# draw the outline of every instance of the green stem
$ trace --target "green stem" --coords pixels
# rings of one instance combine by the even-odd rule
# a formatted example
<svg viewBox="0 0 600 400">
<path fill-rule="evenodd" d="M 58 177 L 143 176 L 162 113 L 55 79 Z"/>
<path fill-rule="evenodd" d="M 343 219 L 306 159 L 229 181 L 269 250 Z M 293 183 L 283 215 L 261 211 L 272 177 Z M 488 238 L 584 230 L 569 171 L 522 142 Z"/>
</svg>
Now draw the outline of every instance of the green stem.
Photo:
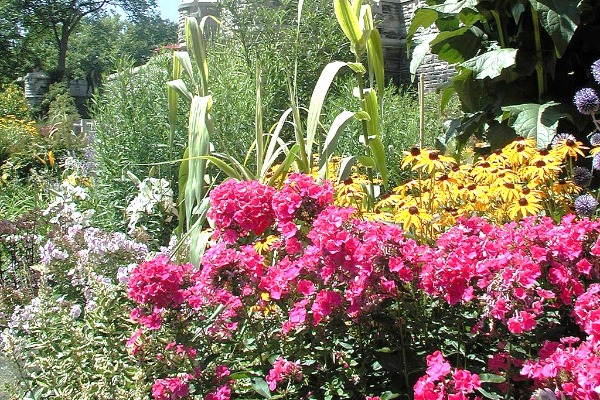
<svg viewBox="0 0 600 400">
<path fill-rule="evenodd" d="M 504 27 L 503 27 L 500 14 L 497 11 L 493 10 L 491 12 L 494 18 L 496 26 L 498 30 L 499 39 L 501 48 L 506 48 L 506 42 L 504 34 Z"/>
<path fill-rule="evenodd" d="M 374 193 L 373 172 L 371 168 L 367 168 L 367 174 L 369 181 L 369 210 L 372 211 L 375 197 Z M 361 107 L 366 113 L 367 111 L 365 104 L 364 91 L 364 83 L 363 76 L 359 73 L 357 73 L 359 96 Z M 370 151 L 367 121 L 363 119 L 361 122 L 362 124 L 363 137 L 365 149 L 365 153 L 367 156 L 371 156 L 371 151 Z M 358 55 L 356 57 L 356 62 L 360 63 L 361 61 Z"/>
<path fill-rule="evenodd" d="M 537 76 L 538 96 L 538 102 L 541 103 L 543 94 L 545 91 L 545 82 L 541 43 L 540 28 L 539 20 L 537 12 L 533 6 L 531 6 L 532 17 L 534 32 L 534 36 L 536 52 L 536 63 L 535 68 Z"/>
<path fill-rule="evenodd" d="M 403 363 L 403 372 L 405 383 L 407 390 L 407 398 L 412 399 L 411 393 L 411 388 L 409 380 L 409 375 L 407 367 L 407 361 L 405 345 L 404 336 L 404 326 L 402 325 L 400 329 L 400 336 L 402 353 Z"/>
</svg>

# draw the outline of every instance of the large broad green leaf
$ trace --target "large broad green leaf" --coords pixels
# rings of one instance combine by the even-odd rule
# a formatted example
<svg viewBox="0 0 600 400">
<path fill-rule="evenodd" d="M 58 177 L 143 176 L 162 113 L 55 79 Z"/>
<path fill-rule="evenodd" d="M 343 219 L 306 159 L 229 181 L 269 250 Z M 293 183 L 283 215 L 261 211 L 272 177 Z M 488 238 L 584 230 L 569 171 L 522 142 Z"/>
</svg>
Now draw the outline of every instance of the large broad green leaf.
<svg viewBox="0 0 600 400">
<path fill-rule="evenodd" d="M 432 9 L 427 7 L 423 7 L 416 10 L 407 33 L 407 41 L 410 51 L 410 44 L 412 37 L 418 29 L 422 27 L 427 28 L 433 24 L 437 20 L 438 16 L 438 12 Z"/>
<path fill-rule="evenodd" d="M 423 37 L 421 42 L 416 46 L 412 54 L 410 65 L 411 80 L 414 81 L 417 71 L 426 56 L 430 51 L 430 44 L 432 40 L 436 38 L 436 34 L 430 34 Z"/>
<path fill-rule="evenodd" d="M 307 160 L 310 164 L 312 161 L 312 147 L 314 143 L 317 128 L 323 103 L 330 86 L 335 76 L 341 68 L 347 65 L 345 62 L 335 61 L 330 63 L 325 67 L 316 84 L 310 102 L 307 120 L 306 147 Z"/>
<path fill-rule="evenodd" d="M 252 388 L 256 391 L 256 393 L 267 399 L 271 398 L 269 387 L 265 380 L 261 378 L 253 378 L 251 381 Z"/>
<path fill-rule="evenodd" d="M 529 0 L 532 6 L 537 12 L 540 23 L 551 37 L 555 45 L 557 57 L 561 57 L 564 53 L 579 23 L 580 15 L 577 7 L 579 2 L 571 0 Z"/>
<path fill-rule="evenodd" d="M 517 50 L 510 48 L 505 49 L 500 49 L 489 51 L 481 55 L 468 60 L 460 65 L 473 71 L 473 75 L 475 79 L 494 78 L 500 75 L 503 69 L 510 67 L 515 65 Z"/>
<path fill-rule="evenodd" d="M 559 120 L 566 117 L 569 118 L 569 114 L 561 110 L 559 103 L 549 102 L 544 104 L 530 103 L 503 107 L 502 110 L 508 114 L 512 121 L 512 125 L 518 135 L 536 140 L 538 148 L 546 147 L 550 143 L 556 132 Z"/>
<path fill-rule="evenodd" d="M 481 38 L 481 31 L 473 27 L 468 27 L 464 26 L 456 30 L 441 32 L 431 41 L 430 45 L 432 52 L 436 54 L 440 59 L 452 64 L 459 63 L 469 59 L 475 56 L 480 48 Z"/>
<path fill-rule="evenodd" d="M 434 6 L 431 6 L 431 8 L 441 13 L 448 14 L 457 14 L 461 12 L 465 8 L 470 8 L 475 9 L 480 0 L 447 0 L 442 4 Z"/>
</svg>

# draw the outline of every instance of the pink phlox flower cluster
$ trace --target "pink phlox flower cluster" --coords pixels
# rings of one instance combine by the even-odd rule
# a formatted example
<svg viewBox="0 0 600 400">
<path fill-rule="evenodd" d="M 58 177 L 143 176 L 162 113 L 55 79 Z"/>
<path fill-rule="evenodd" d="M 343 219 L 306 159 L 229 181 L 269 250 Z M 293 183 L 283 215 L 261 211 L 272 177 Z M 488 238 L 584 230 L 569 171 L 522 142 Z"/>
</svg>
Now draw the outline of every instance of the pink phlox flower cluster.
<svg viewBox="0 0 600 400">
<path fill-rule="evenodd" d="M 190 264 L 178 265 L 171 263 L 167 257 L 159 256 L 150 261 L 142 263 L 132 271 L 128 284 L 128 294 L 130 298 L 140 305 L 149 305 L 157 308 L 176 307 L 185 301 L 183 285 L 185 278 L 191 273 L 192 267 Z"/>
<path fill-rule="evenodd" d="M 600 342 L 594 338 L 590 338 L 577 346 L 572 346 L 579 340 L 576 338 L 566 338 L 560 343 L 550 343 L 540 351 L 540 357 L 538 361 L 527 361 L 521 371 L 522 375 L 534 380 L 535 387 L 553 389 L 557 397 L 565 396 L 570 399 L 579 400 L 596 400 L 600 398 Z"/>
<path fill-rule="evenodd" d="M 279 357 L 274 363 L 271 369 L 265 379 L 271 391 L 274 391 L 279 383 L 290 380 L 301 381 L 302 379 L 302 371 L 300 363 L 298 361 L 294 362 L 289 361 L 284 358 Z"/>
<path fill-rule="evenodd" d="M 595 340 L 600 340 L 600 284 L 596 283 L 590 285 L 587 291 L 578 297 L 574 306 L 573 313 L 576 322 L 584 332 L 591 336 Z"/>
<path fill-rule="evenodd" d="M 427 357 L 427 367 L 426 374 L 419 379 L 414 386 L 414 400 L 465 400 L 470 398 L 479 399 L 481 398 L 475 395 L 475 391 L 481 387 L 480 377 L 476 374 L 473 374 L 468 371 L 457 368 L 453 370 L 451 366 L 444 358 L 441 352 L 437 351 Z"/>
<path fill-rule="evenodd" d="M 258 254 L 254 247 L 250 245 L 244 246 L 238 249 L 229 247 L 224 243 L 220 242 L 207 250 L 202 259 L 202 268 L 199 277 L 199 284 L 203 285 L 210 290 L 225 289 L 237 296 L 241 297 L 245 297 L 256 293 L 256 289 L 264 273 L 264 258 Z"/>
<path fill-rule="evenodd" d="M 152 395 L 155 400 L 177 400 L 185 397 L 189 395 L 189 386 L 187 379 L 179 377 L 169 377 L 162 379 L 157 379 L 152 386 Z"/>
<path fill-rule="evenodd" d="M 532 217 L 523 219 L 519 224 L 513 223 L 495 227 L 479 218 L 460 219 L 456 225 L 441 236 L 435 246 L 426 250 L 423 255 L 424 264 L 420 274 L 420 287 L 430 295 L 443 298 L 451 305 L 476 299 L 483 304 L 482 319 L 494 319 L 502 322 L 511 333 L 518 334 L 532 330 L 537 326 L 537 320 L 547 306 L 555 307 L 558 300 L 565 304 L 570 304 L 572 298 L 584 292 L 583 279 L 598 275 L 598 263 L 586 248 L 586 243 L 594 242 L 598 236 L 599 223 L 586 220 L 577 220 L 572 216 L 566 216 L 558 226 L 549 218 Z"/>
<path fill-rule="evenodd" d="M 430 248 L 424 255 L 424 265 L 420 273 L 420 286 L 428 294 L 437 297 L 443 297 L 451 306 L 461 302 L 468 302 L 474 299 L 474 285 L 485 271 L 481 271 L 478 265 L 479 261 L 488 257 L 486 250 L 490 247 L 488 243 L 492 240 L 490 236 L 494 228 L 486 222 L 477 218 L 472 218 L 468 220 L 464 219 L 459 220 L 457 224 L 439 238 L 434 248 Z"/>
<path fill-rule="evenodd" d="M 220 238 L 228 243 L 233 243 L 237 239 L 251 233 L 258 236 L 264 233 L 266 229 L 274 223 L 275 217 L 271 203 L 275 190 L 270 186 L 262 184 L 257 181 L 238 181 L 234 179 L 230 179 L 215 187 L 210 193 L 210 200 L 211 206 L 207 215 L 214 223 L 215 227 L 214 239 Z"/>
<path fill-rule="evenodd" d="M 204 400 L 229 400 L 231 397 L 231 387 L 228 385 L 220 385 L 215 392 L 212 392 L 208 394 L 204 397 Z"/>
<path fill-rule="evenodd" d="M 325 181 L 321 184 L 316 183 L 312 176 L 294 173 L 290 175 L 281 190 L 274 194 L 272 204 L 277 219 L 279 232 L 287 239 L 294 237 L 298 230 L 297 223 L 302 222 L 309 225 L 317 216 L 322 210 L 333 203 L 333 188 L 330 182 Z"/>
</svg>

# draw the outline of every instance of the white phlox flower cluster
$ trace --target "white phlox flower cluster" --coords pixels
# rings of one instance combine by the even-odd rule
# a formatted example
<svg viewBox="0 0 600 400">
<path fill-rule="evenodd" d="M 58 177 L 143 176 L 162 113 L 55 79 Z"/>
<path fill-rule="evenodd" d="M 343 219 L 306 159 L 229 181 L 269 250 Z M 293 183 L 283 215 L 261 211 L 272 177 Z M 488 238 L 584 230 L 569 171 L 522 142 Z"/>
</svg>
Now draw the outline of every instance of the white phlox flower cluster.
<svg viewBox="0 0 600 400">
<path fill-rule="evenodd" d="M 129 231 L 131 234 L 144 216 L 148 216 L 163 212 L 164 214 L 164 222 L 169 223 L 173 218 L 178 216 L 178 211 L 175 203 L 173 200 L 173 191 L 170 187 L 170 183 L 166 179 L 151 178 L 147 178 L 138 184 L 138 194 L 127 207 L 126 212 L 129 221 L 128 225 Z"/>
</svg>

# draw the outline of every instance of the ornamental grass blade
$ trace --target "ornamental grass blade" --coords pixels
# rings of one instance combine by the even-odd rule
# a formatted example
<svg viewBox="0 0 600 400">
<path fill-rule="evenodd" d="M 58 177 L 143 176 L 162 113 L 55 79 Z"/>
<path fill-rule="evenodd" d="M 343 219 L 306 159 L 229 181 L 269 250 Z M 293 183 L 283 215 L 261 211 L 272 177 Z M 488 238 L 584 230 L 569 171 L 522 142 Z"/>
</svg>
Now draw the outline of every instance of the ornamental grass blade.
<svg viewBox="0 0 600 400">
<path fill-rule="evenodd" d="M 183 158 L 180 165 L 178 177 L 178 205 L 179 211 L 178 228 L 177 228 L 180 239 L 185 230 L 187 218 L 186 217 L 185 196 L 185 192 L 188 179 L 189 171 L 189 145 L 184 152 Z"/>
<path fill-rule="evenodd" d="M 208 110 L 212 102 L 211 96 L 194 96 L 190 110 L 188 136 L 188 157 L 189 169 L 188 178 L 185 189 L 185 207 L 187 228 L 189 229 L 192 225 L 192 215 L 198 212 L 193 208 L 200 205 L 205 195 L 204 188 L 204 177 L 207 161 L 201 157 L 208 155 L 210 146 L 209 139 L 209 131 L 207 123 L 208 115 Z"/>
<path fill-rule="evenodd" d="M 372 82 L 372 77 L 374 74 L 376 86 L 371 83 L 371 85 L 376 87 L 378 98 L 382 100 L 385 87 L 384 63 L 381 37 L 378 30 L 374 29 L 371 33 L 367 42 L 367 54 L 369 70 L 369 74 Z"/>
<path fill-rule="evenodd" d="M 186 98 L 189 101 L 191 101 L 193 96 L 189 91 L 183 80 L 179 79 L 167 82 L 168 93 L 169 111 L 169 123 L 176 124 L 177 106 L 177 100 L 179 95 Z"/>
<path fill-rule="evenodd" d="M 190 77 L 193 82 L 195 82 L 195 76 L 190 57 L 188 52 L 182 51 L 175 51 L 174 54 L 174 62 L 176 58 L 178 63 L 181 67 Z M 179 79 L 181 76 L 174 77 L 172 79 Z"/>
<path fill-rule="evenodd" d="M 295 160 L 296 161 L 298 154 L 300 150 L 300 144 L 295 144 L 289 151 L 286 156 L 284 160 L 274 172 L 271 178 L 269 179 L 268 184 L 270 186 L 274 186 L 278 179 L 284 179 Z"/>
<path fill-rule="evenodd" d="M 379 173 L 383 182 L 383 186 L 387 186 L 388 182 L 388 173 L 386 163 L 385 150 L 381 138 L 378 136 L 373 139 L 369 141 L 369 143 L 375 164 L 375 166 Z"/>
<path fill-rule="evenodd" d="M 209 240 L 213 233 L 202 230 L 210 204 L 209 198 L 205 197 L 199 205 L 197 209 L 198 217 L 194 224 L 189 231 L 188 234 L 190 241 L 189 255 L 191 264 L 198 268 L 199 268 L 201 263 L 202 257 L 206 249 Z"/>
<path fill-rule="evenodd" d="M 356 113 L 349 111 L 344 111 L 337 115 L 333 122 L 325 139 L 323 146 L 322 153 L 319 159 L 319 168 L 321 168 L 326 164 L 329 157 L 333 152 L 336 146 L 338 141 L 345 129 L 349 122 L 354 119 Z"/>
<path fill-rule="evenodd" d="M 338 176 L 338 183 L 347 179 L 350 175 L 353 167 L 356 163 L 360 163 L 362 165 L 366 167 L 375 167 L 375 162 L 371 157 L 365 156 L 351 156 L 343 158 L 340 164 L 340 170 Z"/>
<path fill-rule="evenodd" d="M 362 38 L 362 33 L 357 15 L 348 0 L 334 0 L 334 11 L 341 28 L 346 36 L 354 46 L 358 47 Z"/>
<path fill-rule="evenodd" d="M 187 17 L 185 21 L 185 35 L 186 43 L 198 68 L 200 76 L 200 81 L 199 94 L 205 97 L 208 93 L 208 67 L 206 53 L 206 40 L 201 29 L 200 28 L 196 19 L 192 17 Z"/>
<path fill-rule="evenodd" d="M 281 143 L 279 140 L 279 136 L 287 119 L 292 111 L 292 108 L 288 108 L 281 116 L 278 121 L 276 125 L 272 128 L 271 134 L 267 140 L 267 149 L 264 156 L 265 162 L 259 176 L 261 179 L 265 176 L 267 172 L 271 167 L 277 156 L 273 156 L 277 153 L 277 155 L 281 154 Z"/>
<path fill-rule="evenodd" d="M 311 98 L 307 120 L 307 128 L 306 151 L 308 162 L 312 164 L 312 146 L 313 146 L 320 117 L 321 110 L 327 93 L 335 76 L 341 68 L 347 65 L 347 63 L 339 61 L 335 61 L 328 64 L 324 69 L 317 82 Z M 341 0 L 347 2 L 347 0 Z"/>
</svg>

